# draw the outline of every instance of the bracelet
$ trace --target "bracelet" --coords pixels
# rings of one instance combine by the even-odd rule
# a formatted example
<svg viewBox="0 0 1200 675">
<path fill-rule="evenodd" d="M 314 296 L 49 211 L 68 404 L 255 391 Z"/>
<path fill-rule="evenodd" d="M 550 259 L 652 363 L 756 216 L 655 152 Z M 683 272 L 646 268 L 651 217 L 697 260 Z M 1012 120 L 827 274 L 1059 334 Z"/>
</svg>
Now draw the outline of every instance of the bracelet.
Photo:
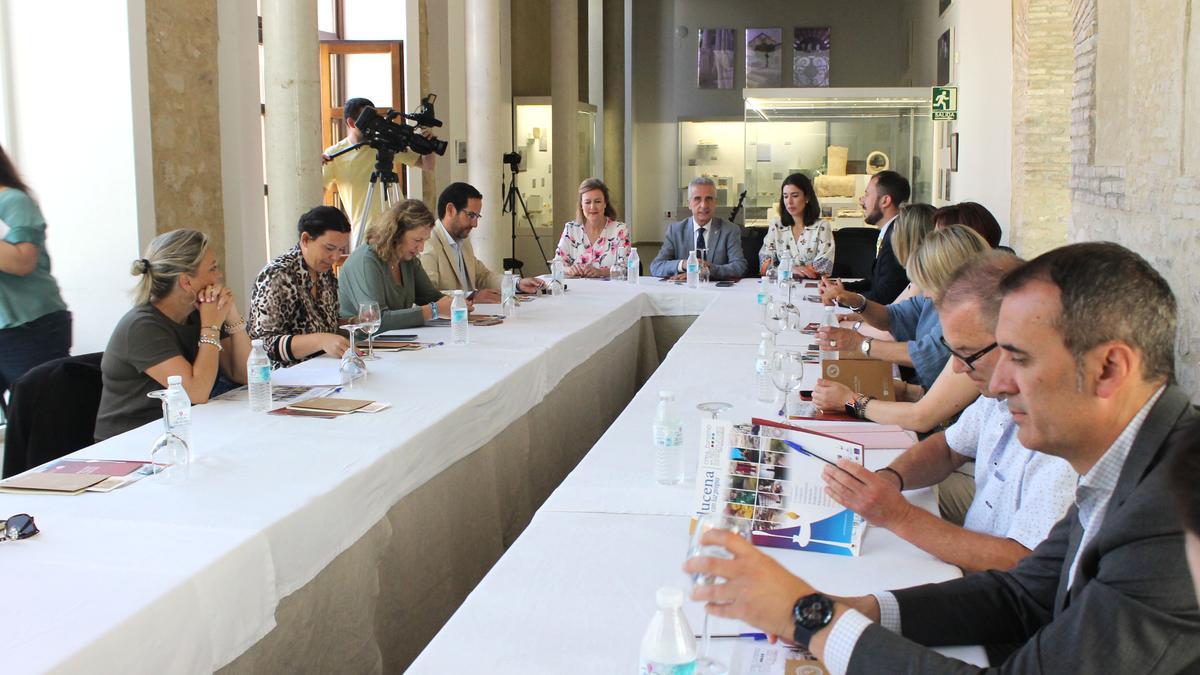
<svg viewBox="0 0 1200 675">
<path fill-rule="evenodd" d="M 858 331 L 861 327 L 863 323 L 863 321 L 862 320 L 858 320 L 854 322 L 852 326 L 852 330 Z"/>
<path fill-rule="evenodd" d="M 899 490 L 904 492 L 905 488 L 905 483 L 902 475 L 897 471 L 889 466 L 890 467 L 885 467 L 878 470 L 874 473 L 888 472 L 894 475 L 897 479 L 899 483 Z"/>
<path fill-rule="evenodd" d="M 428 305 L 431 311 L 431 320 L 437 320 L 440 314 L 439 309 L 436 302 L 433 302 Z"/>
<path fill-rule="evenodd" d="M 854 403 L 854 408 L 855 416 L 861 419 L 866 419 L 866 409 L 867 405 L 872 398 L 871 396 L 863 395 L 857 398 Z"/>
<path fill-rule="evenodd" d="M 207 336 L 203 336 L 199 338 L 199 344 L 208 344 L 216 347 L 219 352 L 224 350 L 219 341 L 211 337 Z"/>
<path fill-rule="evenodd" d="M 225 323 L 224 326 L 227 332 L 235 332 L 244 328 L 246 324 L 246 321 L 243 317 L 238 323 L 234 324 Z"/>
<path fill-rule="evenodd" d="M 202 330 L 206 329 L 211 330 L 215 332 L 220 333 L 221 326 L 214 324 L 212 325 L 202 326 Z"/>
<path fill-rule="evenodd" d="M 851 311 L 857 313 L 861 313 L 865 309 L 868 302 L 864 295 L 858 293 L 861 303 L 857 307 L 851 306 L 848 307 Z"/>
</svg>

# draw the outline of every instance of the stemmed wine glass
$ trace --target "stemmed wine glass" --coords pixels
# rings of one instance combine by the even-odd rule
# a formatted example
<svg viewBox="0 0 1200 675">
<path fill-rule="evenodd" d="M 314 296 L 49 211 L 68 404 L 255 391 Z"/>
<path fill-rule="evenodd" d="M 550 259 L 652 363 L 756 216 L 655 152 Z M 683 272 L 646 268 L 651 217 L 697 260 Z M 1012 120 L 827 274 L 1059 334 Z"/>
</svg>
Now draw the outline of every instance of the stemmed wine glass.
<svg viewBox="0 0 1200 675">
<path fill-rule="evenodd" d="M 696 408 L 701 411 L 709 413 L 714 420 L 719 418 L 720 413 L 733 407 L 732 404 L 725 402 L 704 402 L 697 405 Z"/>
<path fill-rule="evenodd" d="M 803 384 L 804 368 L 803 354 L 793 351 L 777 350 L 772 357 L 772 367 L 771 374 L 773 385 L 783 393 L 783 401 L 779 415 L 786 419 L 788 415 L 788 402 L 791 394 L 800 390 Z"/>
<path fill-rule="evenodd" d="M 707 249 L 696 249 L 698 265 L 698 282 L 701 284 L 705 284 L 709 282 L 710 278 L 710 271 L 708 267 L 705 263 L 707 258 Z"/>
<path fill-rule="evenodd" d="M 157 438 L 151 448 L 150 455 L 150 463 L 147 469 L 150 475 L 161 475 L 161 481 L 168 483 L 178 483 L 187 479 L 190 466 L 190 451 L 186 442 L 171 431 L 168 415 L 166 396 L 168 390 L 163 389 L 148 392 L 147 396 L 161 401 L 163 409 L 163 417 L 164 433 Z"/>
<path fill-rule="evenodd" d="M 700 540 L 704 533 L 714 529 L 727 530 L 747 539 L 750 535 L 749 521 L 735 517 L 725 512 L 723 503 L 720 511 L 705 514 L 698 519 L 689 544 L 688 559 L 699 556 L 732 559 L 733 555 L 725 547 L 701 544 Z M 697 660 L 695 673 L 703 675 L 717 675 L 728 671 L 727 665 L 709 656 L 711 638 L 709 622 L 709 614 L 705 610 L 703 620 L 700 653 Z M 693 588 L 724 583 L 725 579 L 707 574 L 697 573 L 692 575 Z"/>
<path fill-rule="evenodd" d="M 380 358 L 375 355 L 373 351 L 373 335 L 380 330 L 381 322 L 381 317 L 379 304 L 374 301 L 367 301 L 359 304 L 358 325 L 368 336 L 368 354 L 362 358 L 366 360 L 377 360 Z"/>
<path fill-rule="evenodd" d="M 765 312 L 764 324 L 764 328 L 776 336 L 787 328 L 788 316 L 786 309 L 779 299 L 771 295 L 767 301 Z"/>
</svg>

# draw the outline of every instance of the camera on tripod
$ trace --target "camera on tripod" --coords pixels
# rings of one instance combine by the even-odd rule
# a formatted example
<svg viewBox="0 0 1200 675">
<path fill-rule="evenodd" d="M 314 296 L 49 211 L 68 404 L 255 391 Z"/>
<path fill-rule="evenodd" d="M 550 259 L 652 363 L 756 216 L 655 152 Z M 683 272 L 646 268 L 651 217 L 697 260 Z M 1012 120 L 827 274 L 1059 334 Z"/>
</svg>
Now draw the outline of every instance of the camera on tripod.
<svg viewBox="0 0 1200 675">
<path fill-rule="evenodd" d="M 396 153 L 410 149 L 421 155 L 431 154 L 444 155 L 449 143 L 434 136 L 428 138 L 415 132 L 416 127 L 434 128 L 442 126 L 442 122 L 435 117 L 434 108 L 436 94 L 430 94 L 422 99 L 422 103 L 414 113 L 403 113 L 391 110 L 382 116 L 373 106 L 365 106 L 355 120 L 355 126 L 362 132 L 365 143 L 376 150 L 383 150 Z M 394 122 L 398 116 L 413 121 L 414 125 Z"/>
</svg>

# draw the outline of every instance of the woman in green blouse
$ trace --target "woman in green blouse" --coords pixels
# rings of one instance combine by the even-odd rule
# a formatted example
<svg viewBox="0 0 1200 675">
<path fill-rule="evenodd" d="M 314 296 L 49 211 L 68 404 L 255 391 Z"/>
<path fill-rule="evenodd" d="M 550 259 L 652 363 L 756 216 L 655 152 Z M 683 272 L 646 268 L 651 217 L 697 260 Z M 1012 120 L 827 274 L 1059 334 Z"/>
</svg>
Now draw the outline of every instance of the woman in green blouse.
<svg viewBox="0 0 1200 675">
<path fill-rule="evenodd" d="M 26 372 L 41 363 L 68 355 L 71 346 L 72 318 L 61 296 L 57 282 L 51 274 L 50 260 L 46 248 L 46 224 L 38 206 L 1 146 L 0 149 L 0 410 L 4 407 L 5 392 Z"/>
<path fill-rule="evenodd" d="M 352 317 L 358 314 L 360 302 L 377 301 L 381 311 L 381 327 L 383 331 L 421 326 L 428 320 L 449 316 L 451 299 L 436 289 L 417 259 L 431 234 L 435 218 L 423 202 L 416 200 L 404 200 L 393 206 L 368 225 L 365 237 L 367 245 L 358 247 L 350 256 L 341 269 L 338 280 L 338 291 L 341 316 Z"/>
</svg>

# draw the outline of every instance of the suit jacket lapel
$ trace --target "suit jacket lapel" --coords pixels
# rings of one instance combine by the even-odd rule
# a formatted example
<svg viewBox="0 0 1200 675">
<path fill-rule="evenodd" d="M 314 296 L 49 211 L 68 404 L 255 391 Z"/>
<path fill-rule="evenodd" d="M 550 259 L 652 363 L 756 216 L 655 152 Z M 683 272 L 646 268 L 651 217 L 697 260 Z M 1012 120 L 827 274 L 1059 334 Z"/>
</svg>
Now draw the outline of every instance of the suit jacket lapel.
<svg viewBox="0 0 1200 675">
<path fill-rule="evenodd" d="M 457 261 L 449 242 L 449 233 L 438 220 L 438 232 L 436 238 L 438 241 L 440 249 L 455 278 L 458 279 L 460 287 L 465 288 L 465 281 L 459 277 Z"/>
<path fill-rule="evenodd" d="M 1169 385 L 1149 412 L 1136 436 L 1102 520 L 1097 526 L 1101 527 L 1114 515 L 1137 486 L 1163 451 L 1166 438 L 1176 425 L 1180 417 L 1191 404 L 1186 393 L 1176 385 Z M 1077 510 L 1073 506 L 1069 512 L 1075 519 L 1060 581 L 1056 613 L 1065 610 L 1070 600 L 1076 596 L 1091 577 L 1085 570 L 1093 568 L 1092 562 L 1098 554 L 1099 536 L 1094 536 L 1080 554 L 1078 568 L 1068 594 L 1064 592 L 1067 581 L 1068 564 L 1073 560 L 1082 536 L 1082 526 L 1078 524 Z"/>
<path fill-rule="evenodd" d="M 470 288 L 475 289 L 475 271 L 473 248 L 470 242 L 469 237 L 460 244 L 463 255 L 464 268 L 468 278 L 468 283 Z"/>
</svg>

